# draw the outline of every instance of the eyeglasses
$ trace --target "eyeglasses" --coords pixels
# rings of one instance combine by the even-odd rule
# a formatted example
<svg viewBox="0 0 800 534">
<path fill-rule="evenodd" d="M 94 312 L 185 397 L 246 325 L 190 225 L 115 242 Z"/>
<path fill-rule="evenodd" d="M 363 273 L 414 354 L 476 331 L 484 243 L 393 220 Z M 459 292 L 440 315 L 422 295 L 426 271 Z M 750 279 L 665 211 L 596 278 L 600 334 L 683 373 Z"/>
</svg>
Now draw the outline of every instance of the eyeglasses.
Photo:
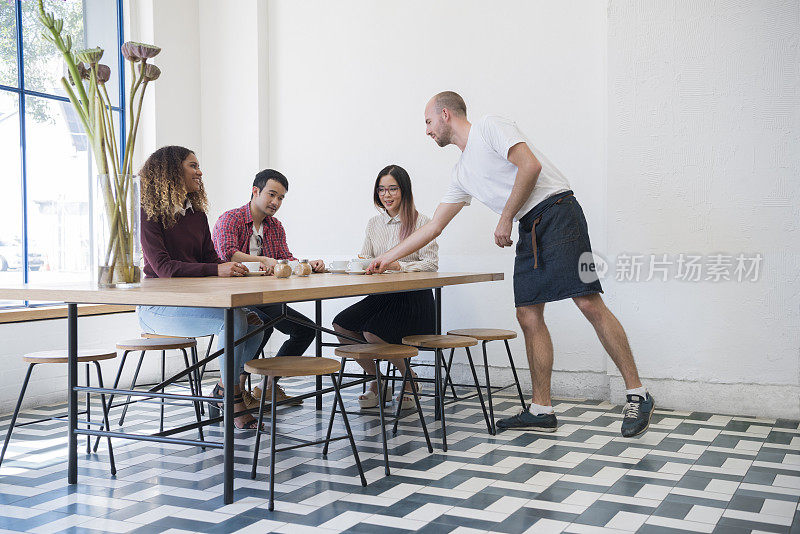
<svg viewBox="0 0 800 534">
<path fill-rule="evenodd" d="M 263 243 L 263 239 L 261 235 L 259 234 L 255 234 L 255 238 L 257 246 L 260 248 L 262 247 Z"/>
<path fill-rule="evenodd" d="M 382 187 L 378 187 L 376 191 L 379 196 L 384 194 L 388 192 L 389 193 L 393 195 L 397 193 L 400 189 L 398 186 L 390 186 L 385 188 L 381 186 Z"/>
</svg>

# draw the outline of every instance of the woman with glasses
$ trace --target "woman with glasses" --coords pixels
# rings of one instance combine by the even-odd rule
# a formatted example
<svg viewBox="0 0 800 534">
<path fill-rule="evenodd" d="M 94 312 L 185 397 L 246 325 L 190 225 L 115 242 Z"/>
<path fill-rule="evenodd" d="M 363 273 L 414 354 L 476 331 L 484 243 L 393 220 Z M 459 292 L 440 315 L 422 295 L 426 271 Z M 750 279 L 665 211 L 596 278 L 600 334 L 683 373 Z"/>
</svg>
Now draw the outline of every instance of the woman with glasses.
<svg viewBox="0 0 800 534">
<path fill-rule="evenodd" d="M 372 343 L 386 343 L 399 344 L 404 336 L 435 333 L 435 308 L 432 290 L 428 289 L 419 291 L 372 295 L 342 311 L 334 318 L 333 327 L 337 332 Z M 410 176 L 401 166 L 389 165 L 379 172 L 374 185 L 373 203 L 381 213 L 373 217 L 367 222 L 366 235 L 360 257 L 370 259 L 380 256 L 430 220 L 426 215 L 417 212 L 414 204 Z M 418 251 L 393 263 L 389 268 L 395 272 L 438 271 L 438 246 L 435 240 Z M 379 404 L 377 384 L 374 380 L 365 393 L 358 398 L 361 408 L 375 407 Z M 413 396 L 403 391 L 399 400 L 402 409 L 414 408 Z M 374 362 L 359 362 L 366 372 L 375 375 Z M 405 367 L 403 360 L 395 360 L 394 364 L 404 373 Z M 344 338 L 339 338 L 342 343 L 352 343 Z"/>
</svg>

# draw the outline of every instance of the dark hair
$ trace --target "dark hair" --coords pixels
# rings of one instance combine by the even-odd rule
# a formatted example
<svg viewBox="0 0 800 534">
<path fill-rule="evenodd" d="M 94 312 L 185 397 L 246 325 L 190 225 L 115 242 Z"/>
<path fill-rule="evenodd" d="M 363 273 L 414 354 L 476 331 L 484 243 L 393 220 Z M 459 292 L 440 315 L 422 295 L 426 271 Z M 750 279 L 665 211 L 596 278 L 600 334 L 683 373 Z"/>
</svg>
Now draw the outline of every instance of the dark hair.
<svg viewBox="0 0 800 534">
<path fill-rule="evenodd" d="M 288 179 L 283 174 L 276 170 L 272 169 L 266 169 L 257 173 L 253 182 L 253 187 L 257 187 L 260 191 L 264 188 L 269 180 L 273 180 L 281 184 L 288 193 L 289 188 Z"/>
<path fill-rule="evenodd" d="M 446 107 L 451 113 L 465 117 L 467 114 L 466 105 L 462 97 L 458 93 L 451 91 L 443 91 L 434 96 L 434 106 L 436 113 L 440 113 Z"/>
<path fill-rule="evenodd" d="M 387 175 L 393 176 L 400 188 L 401 196 L 400 208 L 399 213 L 401 221 L 400 240 L 402 240 L 409 236 L 414 230 L 416 225 L 418 213 L 414 204 L 412 189 L 410 177 L 407 171 L 398 165 L 389 165 L 380 171 L 375 181 L 373 192 L 374 205 L 380 209 L 384 209 L 378 193 L 381 178 Z"/>
</svg>

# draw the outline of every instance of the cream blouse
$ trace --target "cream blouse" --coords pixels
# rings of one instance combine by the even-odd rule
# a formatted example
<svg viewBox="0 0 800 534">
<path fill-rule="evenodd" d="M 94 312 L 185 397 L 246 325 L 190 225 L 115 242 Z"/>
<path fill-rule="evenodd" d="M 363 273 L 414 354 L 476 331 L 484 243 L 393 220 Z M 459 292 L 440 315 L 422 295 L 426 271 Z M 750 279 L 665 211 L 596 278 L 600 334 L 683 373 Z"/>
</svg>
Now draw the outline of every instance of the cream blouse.
<svg viewBox="0 0 800 534">
<path fill-rule="evenodd" d="M 400 242 L 399 235 L 402 224 L 399 216 L 391 217 L 383 210 L 379 215 L 374 216 L 368 221 L 364 243 L 360 255 L 364 258 L 374 258 L 388 251 Z M 434 239 L 423 248 L 399 260 L 403 272 L 438 271 L 438 245 Z M 414 230 L 419 228 L 430 221 L 428 217 L 419 212 Z"/>
</svg>

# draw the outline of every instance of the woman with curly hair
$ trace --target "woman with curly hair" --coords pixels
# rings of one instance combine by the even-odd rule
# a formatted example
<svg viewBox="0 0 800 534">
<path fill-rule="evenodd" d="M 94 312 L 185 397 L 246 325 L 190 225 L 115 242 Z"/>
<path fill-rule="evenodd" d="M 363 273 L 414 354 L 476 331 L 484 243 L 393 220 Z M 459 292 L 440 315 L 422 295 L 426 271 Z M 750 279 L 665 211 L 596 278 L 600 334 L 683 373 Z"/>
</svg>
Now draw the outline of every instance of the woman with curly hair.
<svg viewBox="0 0 800 534">
<path fill-rule="evenodd" d="M 208 203 L 202 180 L 202 175 L 196 155 L 189 149 L 178 146 L 166 146 L 152 153 L 139 172 L 141 183 L 141 239 L 144 256 L 144 272 L 147 277 L 169 278 L 174 277 L 245 276 L 247 268 L 239 262 L 223 262 L 217 255 L 213 244 L 206 213 Z M 137 313 L 140 325 L 145 332 L 186 337 L 196 337 L 216 334 L 218 350 L 224 339 L 224 309 L 162 306 L 138 306 Z M 262 338 L 256 335 L 234 348 L 234 369 L 241 372 L 244 362 L 254 357 Z M 248 323 L 247 311 L 234 310 L 234 337 L 238 339 L 258 327 Z M 255 429 L 258 423 L 250 414 L 245 413 L 234 420 L 236 428 Z M 246 411 L 238 384 L 234 390 L 235 412 Z M 224 376 L 214 388 L 213 396 L 223 398 Z M 221 363 L 220 368 L 224 374 L 225 365 Z"/>
</svg>

